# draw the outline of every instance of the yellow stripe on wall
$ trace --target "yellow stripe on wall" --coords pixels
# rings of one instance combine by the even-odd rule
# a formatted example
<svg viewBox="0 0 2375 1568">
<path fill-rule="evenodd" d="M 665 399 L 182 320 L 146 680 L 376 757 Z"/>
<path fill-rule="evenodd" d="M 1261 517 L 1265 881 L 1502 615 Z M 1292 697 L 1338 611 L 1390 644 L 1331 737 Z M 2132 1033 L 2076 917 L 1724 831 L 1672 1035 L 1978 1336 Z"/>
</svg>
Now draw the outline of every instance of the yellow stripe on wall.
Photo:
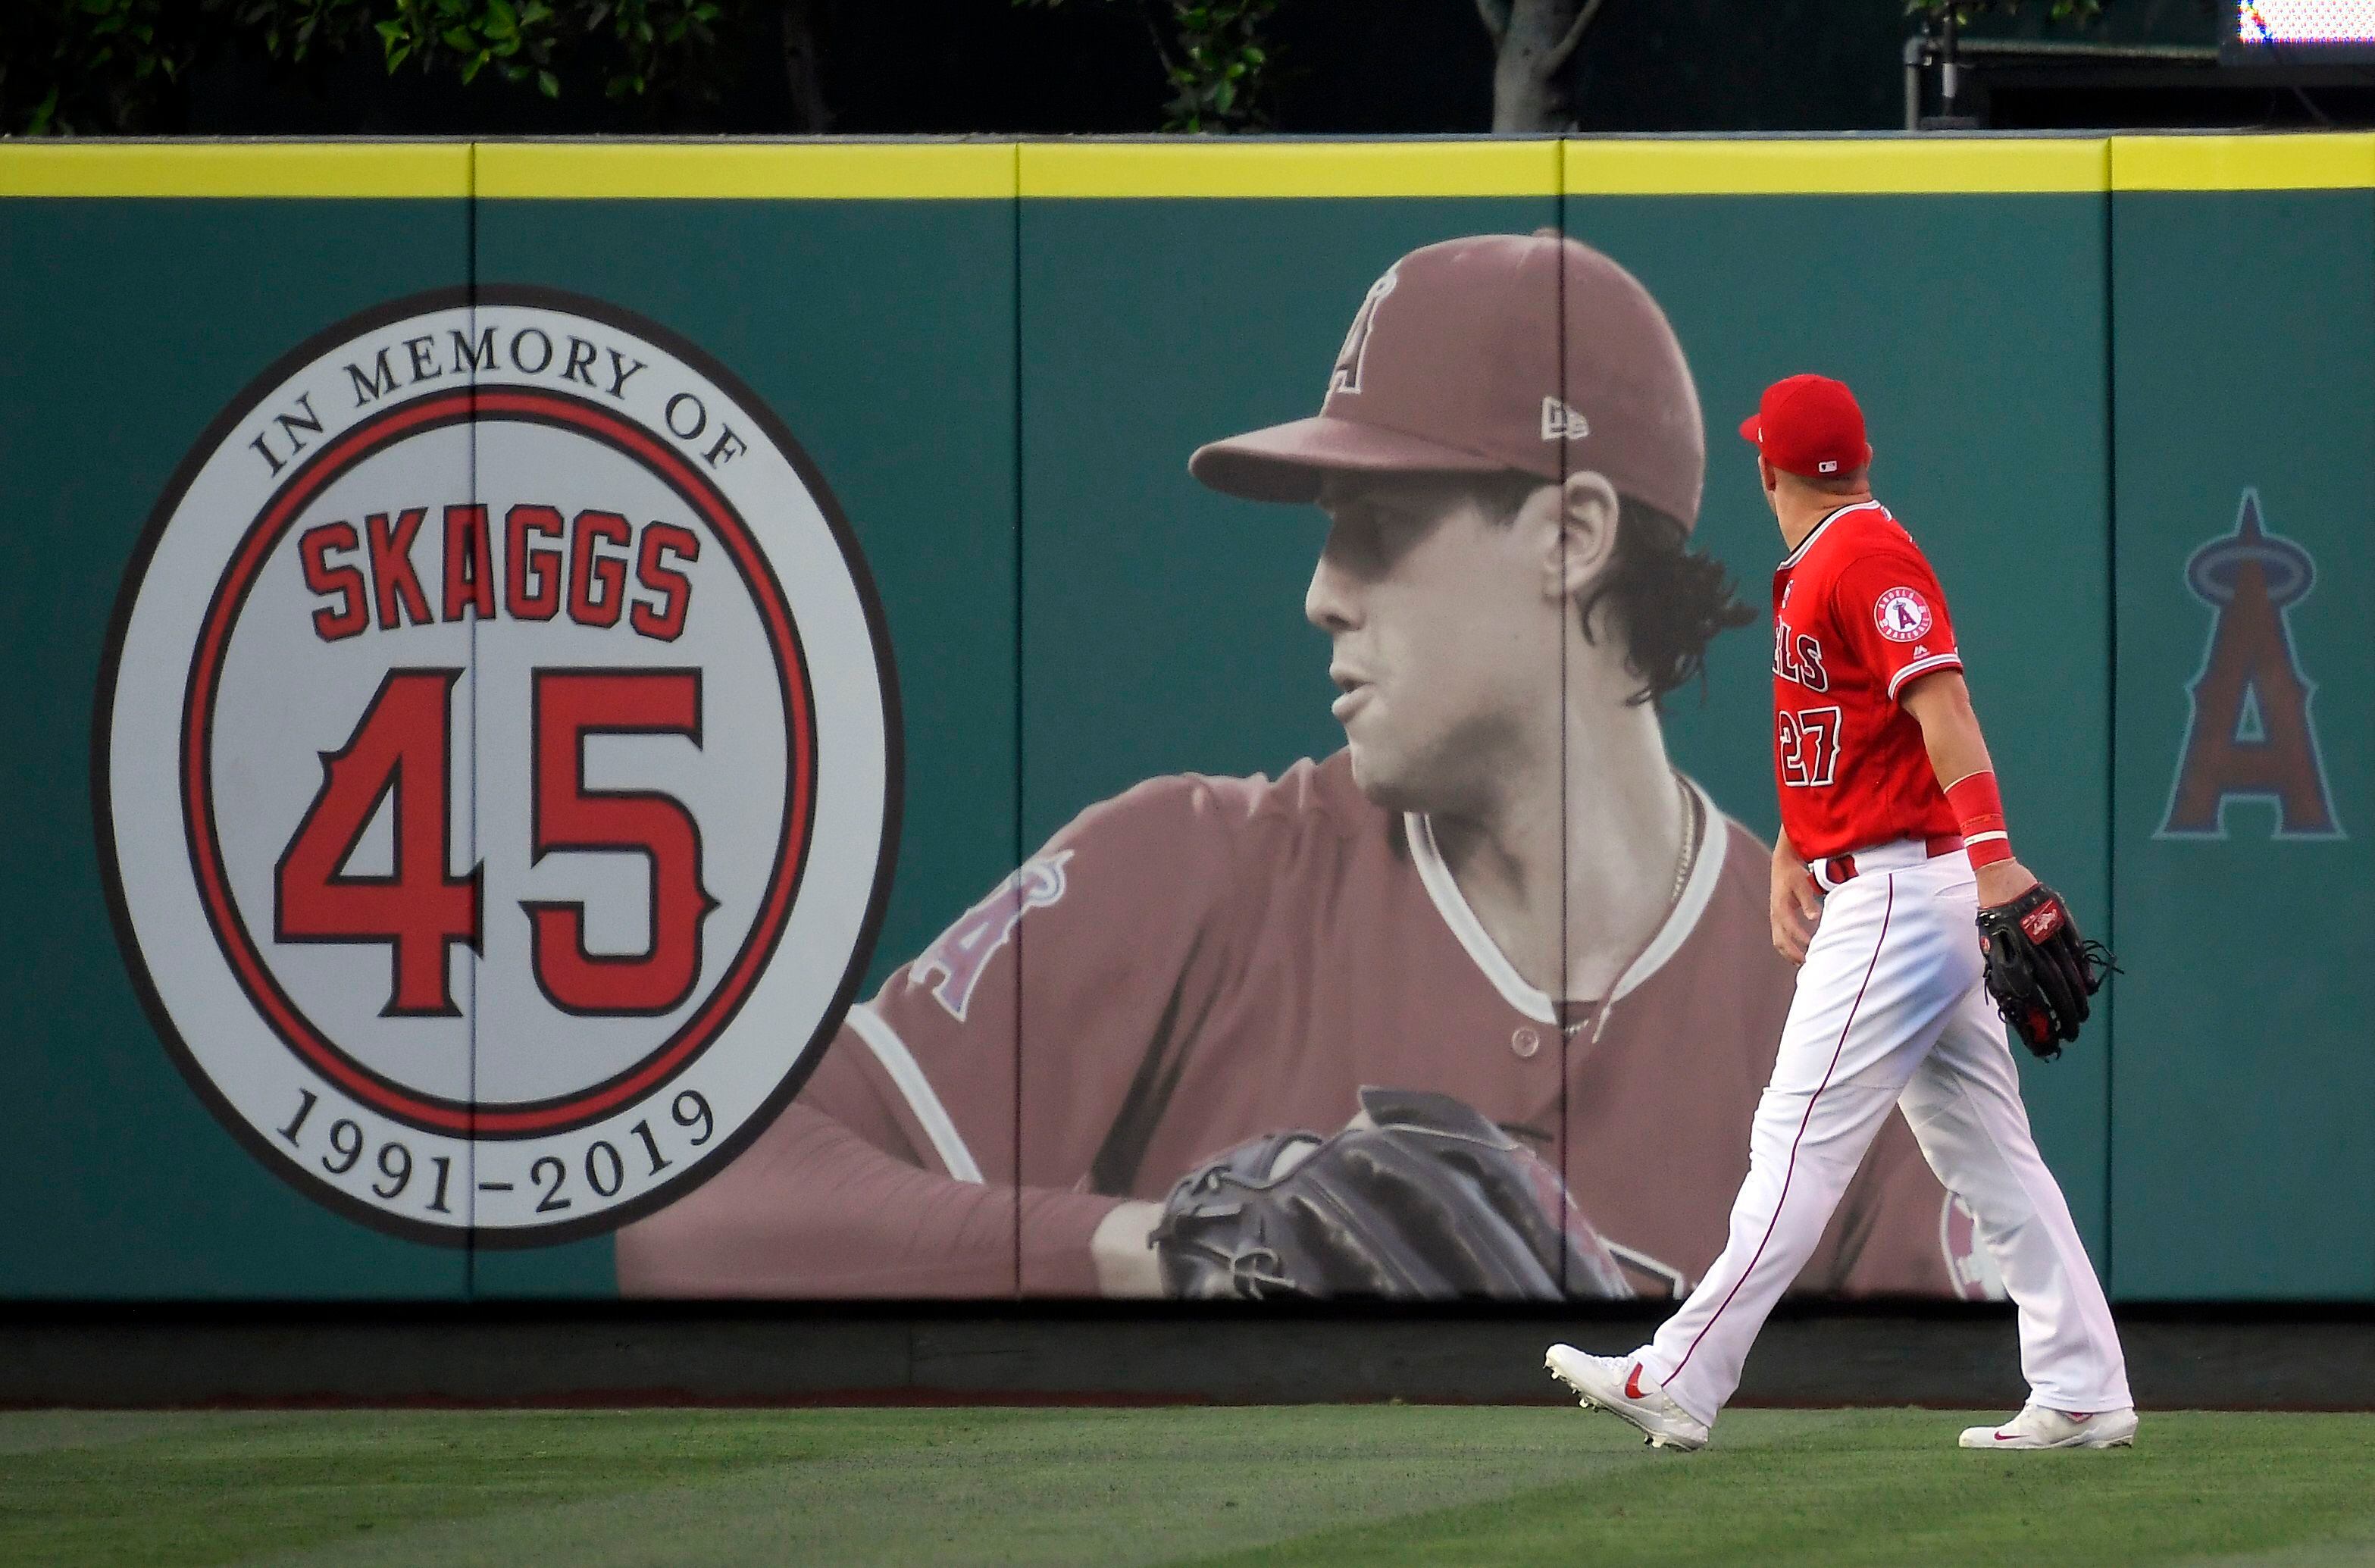
<svg viewBox="0 0 2375 1568">
<path fill-rule="evenodd" d="M 1569 195 L 1689 195 L 1922 194 L 2101 192 L 2107 183 L 2107 143 L 2099 138 L 1839 138 L 1818 139 L 1571 140 L 1563 144 L 1565 188 Z"/>
<path fill-rule="evenodd" d="M 1546 139 L 1385 140 L 1356 142 L 1316 142 L 1183 138 L 1163 141 L 1027 142 L 1021 145 L 1021 195 L 1031 198 L 1199 198 L 1554 196 L 1558 189 L 1558 143 Z"/>
<path fill-rule="evenodd" d="M 490 142 L 478 147 L 478 192 L 483 197 L 502 199 L 667 198 L 749 199 L 1012 199 L 1016 187 L 1016 144 L 1010 141 L 951 141 L 943 143 L 585 141 L 561 143 Z"/>
<path fill-rule="evenodd" d="M 2177 136 L 2123 136 L 2113 139 L 2111 188 L 2121 191 L 2228 191 L 2375 188 L 2375 134 L 2322 134 Z"/>
<path fill-rule="evenodd" d="M 1240 139 L 995 141 L 171 142 L 0 141 L 0 197 L 397 198 L 627 199 L 1245 198 L 1554 197 L 1563 190 L 1577 195 L 2063 193 L 2375 188 L 2375 134 L 1754 139 L 1431 139 L 1330 142 Z"/>
<path fill-rule="evenodd" d="M 467 198 L 470 194 L 471 145 L 465 142 L 375 143 L 357 142 L 100 142 L 0 140 L 0 196 L 36 197 Z"/>
</svg>

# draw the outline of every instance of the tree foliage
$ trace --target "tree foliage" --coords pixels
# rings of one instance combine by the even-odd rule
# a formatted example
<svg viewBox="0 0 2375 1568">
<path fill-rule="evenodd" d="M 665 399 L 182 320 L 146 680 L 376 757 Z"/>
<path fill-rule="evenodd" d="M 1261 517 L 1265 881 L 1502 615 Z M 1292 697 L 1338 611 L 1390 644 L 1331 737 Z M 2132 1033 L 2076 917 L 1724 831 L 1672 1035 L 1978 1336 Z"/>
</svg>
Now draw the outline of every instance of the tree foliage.
<svg viewBox="0 0 2375 1568">
<path fill-rule="evenodd" d="M 711 81 L 723 23 L 761 7 L 750 0 L 0 0 L 0 133 L 25 135 L 135 133 L 156 128 L 160 105 L 207 50 L 253 49 L 283 68 L 316 69 L 331 57 L 359 53 L 377 58 L 391 76 L 408 69 L 474 84 L 485 77 L 556 99 L 577 86 L 581 72 L 616 100 Z"/>
<path fill-rule="evenodd" d="M 1277 77 L 1275 53 L 1266 41 L 1266 27 L 1282 0 L 1118 0 L 1139 7 L 1173 95 L 1165 105 L 1164 131 L 1192 133 L 1235 133 L 1265 129 L 1270 124 L 1270 101 Z M 1065 0 L 1013 0 L 1016 6 L 1059 8 Z"/>
<path fill-rule="evenodd" d="M 1172 92 L 1163 129 L 1178 132 L 1222 133 L 1266 129 L 1270 123 L 1270 102 L 1279 77 L 1275 53 L 1264 36 L 1282 0 L 1106 0 L 1134 6 L 1144 23 Z M 1570 62 L 1605 0 L 1473 0 L 1495 53 L 1493 129 L 1501 132 L 1560 131 L 1574 124 Z M 1066 0 L 1012 0 L 1016 6 L 1058 8 Z"/>
<path fill-rule="evenodd" d="M 2054 22 L 2066 21 L 2083 25 L 2098 19 L 2103 8 L 2103 0 L 1906 0 L 1906 12 L 1936 22 L 1951 13 L 1957 27 L 1965 27 L 1977 18 L 1990 14 L 2007 17 L 2024 13 L 2042 14 Z"/>
</svg>

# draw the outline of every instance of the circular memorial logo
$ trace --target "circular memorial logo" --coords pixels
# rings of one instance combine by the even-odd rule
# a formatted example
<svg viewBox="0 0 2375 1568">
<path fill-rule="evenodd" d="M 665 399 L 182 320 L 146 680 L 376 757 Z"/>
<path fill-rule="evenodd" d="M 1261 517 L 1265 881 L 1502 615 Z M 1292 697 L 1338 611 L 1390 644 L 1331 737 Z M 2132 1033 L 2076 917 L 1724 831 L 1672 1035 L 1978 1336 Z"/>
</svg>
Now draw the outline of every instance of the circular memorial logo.
<svg viewBox="0 0 2375 1568">
<path fill-rule="evenodd" d="M 616 1227 L 717 1170 L 796 1089 L 846 1008 L 877 928 L 895 841 L 898 728 L 890 648 L 868 575 L 823 480 L 770 410 L 697 348 L 609 305 L 540 289 L 486 288 L 407 299 L 339 324 L 269 370 L 209 430 L 175 477 L 129 572 L 111 640 L 96 745 L 101 844 L 125 950 L 190 1081 L 261 1159 L 329 1204 L 387 1231 L 460 1244 L 538 1244 Z"/>
</svg>

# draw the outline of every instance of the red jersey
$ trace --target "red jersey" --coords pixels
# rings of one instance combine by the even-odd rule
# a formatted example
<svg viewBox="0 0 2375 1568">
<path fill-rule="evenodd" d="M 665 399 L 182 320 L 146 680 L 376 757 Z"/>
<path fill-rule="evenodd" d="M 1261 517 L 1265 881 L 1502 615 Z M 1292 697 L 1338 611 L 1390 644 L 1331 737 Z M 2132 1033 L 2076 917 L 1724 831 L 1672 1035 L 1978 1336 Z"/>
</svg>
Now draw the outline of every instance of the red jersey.
<svg viewBox="0 0 2375 1568">
<path fill-rule="evenodd" d="M 1831 512 L 1778 567 L 1774 576 L 1775 763 L 1783 831 L 1801 856 L 1813 861 L 1897 840 L 1953 834 L 1958 824 L 1932 769 L 1919 724 L 1899 704 L 1907 686 L 1921 674 L 1961 666 L 1945 598 L 1932 569 L 1908 534 L 1880 502 L 1865 501 Z"/>
<path fill-rule="evenodd" d="M 1267 778 L 1160 777 L 1089 809 L 851 1015 L 800 1096 L 728 1169 L 668 1209 L 620 1232 L 620 1283 L 629 1294 L 966 1296 L 1094 1294 L 1090 1233 L 1122 1198 L 1161 1199 L 1182 1175 L 1242 1140 L 1294 1127 L 1331 1133 L 1352 1117 L 1363 1084 L 1451 1093 L 1529 1141 L 1642 1295 L 1682 1294 L 1719 1253 L 1795 977 L 1768 942 L 1766 851 L 1698 790 L 1695 864 L 1664 925 L 1604 998 L 1557 1008 L 1496 949 L 1437 851 L 1427 818 L 1388 811 L 1361 794 L 1344 753 Z M 1948 1202 L 1900 1119 L 1890 1118 L 1801 1281 L 1816 1291 L 1985 1294 L 1969 1220 Z"/>
</svg>

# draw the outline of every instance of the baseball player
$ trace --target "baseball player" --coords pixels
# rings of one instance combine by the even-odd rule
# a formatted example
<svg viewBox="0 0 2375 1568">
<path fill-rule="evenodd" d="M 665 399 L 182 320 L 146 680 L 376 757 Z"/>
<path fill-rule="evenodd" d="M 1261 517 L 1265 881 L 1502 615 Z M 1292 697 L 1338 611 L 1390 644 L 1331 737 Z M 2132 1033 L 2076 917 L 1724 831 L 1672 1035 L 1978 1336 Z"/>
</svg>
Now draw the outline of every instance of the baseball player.
<svg viewBox="0 0 2375 1568">
<path fill-rule="evenodd" d="M 629 1294 L 857 1296 L 1140 1295 L 1221 1292 L 1527 1294 L 1547 1275 L 1563 1295 L 1679 1295 L 1719 1254 L 1741 1131 L 1749 1123 L 1790 996 L 1790 970 L 1766 941 L 1766 849 L 1668 760 L 1655 701 L 1691 679 L 1712 636 L 1748 619 L 1718 564 L 1687 548 L 1705 465 L 1698 401 L 1679 344 L 1652 298 L 1606 256 L 1554 235 L 1452 240 L 1405 255 L 1367 293 L 1331 371 L 1320 414 L 1200 448 L 1190 472 L 1232 496 L 1318 505 L 1329 522 L 1304 607 L 1328 642 L 1344 749 L 1269 778 L 1159 777 L 1089 808 L 851 1015 L 799 1097 L 726 1172 L 618 1238 L 620 1285 Z M 1439 1223 L 1371 1187 L 1345 1226 L 1296 1239 L 1315 1271 L 1298 1278 L 1276 1238 L 1245 1237 L 1207 1274 L 1185 1266 L 1164 1208 L 1235 1146 L 1272 1136 L 1249 1179 L 1275 1198 L 1303 1153 L 1349 1119 L 1429 1142 L 1402 1191 L 1440 1184 Z M 1967 1230 L 1897 1123 L 1792 1272 L 1819 1292 L 1980 1295 L 1991 1290 Z M 1537 1251 L 1511 1271 L 1478 1263 L 1495 1202 L 1539 1176 L 1553 1226 L 1517 1225 Z M 1377 1171 L 1368 1153 L 1308 1169 Z M 1493 1145 L 1494 1177 L 1457 1155 Z"/>
<path fill-rule="evenodd" d="M 1751 1126 L 1749 1173 L 1735 1199 L 1725 1250 L 1650 1344 L 1617 1359 L 1552 1346 L 1547 1365 L 1589 1408 L 1605 1408 L 1642 1430 L 1653 1445 L 1697 1449 L 1739 1383 L 1745 1356 L 1769 1310 L 1809 1256 L 1890 1109 L 1901 1107 L 1932 1168 L 1970 1208 L 2016 1309 L 2029 1403 L 2004 1425 L 1963 1432 L 1964 1447 L 2023 1449 L 2126 1446 L 2138 1428 L 2113 1322 L 2062 1196 L 2031 1136 L 1997 1003 L 2040 1055 L 2074 1037 L 2097 976 L 2081 964 L 2044 991 L 1999 973 L 2003 938 L 2037 944 L 2051 962 L 2079 945 L 2065 907 L 2014 857 L 1991 764 L 1968 695 L 1944 593 L 1915 541 L 1868 489 L 1869 446 L 1861 410 L 1842 383 L 1803 374 L 1773 384 L 1741 433 L 1757 446 L 1760 478 L 1789 551 L 1773 576 L 1776 765 L 1783 829 L 1771 861 L 1771 940 L 1800 969 L 1773 1074 Z"/>
</svg>

